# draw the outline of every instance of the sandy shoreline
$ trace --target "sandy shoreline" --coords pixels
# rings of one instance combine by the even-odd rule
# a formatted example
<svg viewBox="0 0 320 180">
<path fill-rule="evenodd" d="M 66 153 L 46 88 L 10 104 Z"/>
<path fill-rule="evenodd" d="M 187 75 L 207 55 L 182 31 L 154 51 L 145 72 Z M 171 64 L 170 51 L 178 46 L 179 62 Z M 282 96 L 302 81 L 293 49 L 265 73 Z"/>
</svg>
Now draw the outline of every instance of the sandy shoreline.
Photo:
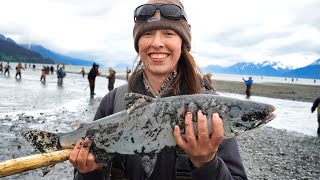
<svg viewBox="0 0 320 180">
<path fill-rule="evenodd" d="M 291 100 L 297 101 L 312 102 L 318 97 L 320 96 L 320 86 L 311 85 L 307 85 L 283 83 L 254 83 L 252 86 L 252 96 L 259 96 Z M 245 87 L 244 83 L 240 82 L 229 81 L 213 80 L 212 82 L 214 86 L 218 92 L 227 92 L 232 93 L 241 94 L 245 95 Z"/>
<path fill-rule="evenodd" d="M 316 85 L 307 85 L 287 83 L 253 83 L 252 87 L 252 91 L 251 96 L 260 96 L 280 99 L 284 99 L 296 101 L 312 102 L 320 96 L 320 86 Z M 216 89 L 218 93 L 222 93 L 226 92 L 228 93 L 243 94 L 245 97 L 245 86 L 243 82 L 228 81 L 218 80 L 213 79 L 212 82 L 213 85 Z M 117 76 L 118 79 L 125 79 L 125 76 Z"/>
</svg>

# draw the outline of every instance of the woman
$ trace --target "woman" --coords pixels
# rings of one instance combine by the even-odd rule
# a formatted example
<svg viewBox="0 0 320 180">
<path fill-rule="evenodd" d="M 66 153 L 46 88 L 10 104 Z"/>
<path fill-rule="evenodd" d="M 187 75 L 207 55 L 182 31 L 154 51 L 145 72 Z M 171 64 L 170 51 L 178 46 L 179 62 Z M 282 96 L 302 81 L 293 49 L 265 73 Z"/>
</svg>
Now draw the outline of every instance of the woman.
<svg viewBox="0 0 320 180">
<path fill-rule="evenodd" d="M 150 0 L 147 5 L 139 6 L 135 11 L 135 24 L 133 32 L 134 44 L 135 48 L 139 55 L 140 60 L 129 79 L 129 91 L 156 97 L 163 97 L 187 94 L 203 93 L 204 89 L 202 87 L 200 72 L 193 58 L 189 52 L 191 48 L 191 37 L 190 28 L 181 2 L 177 0 Z M 147 161 L 142 160 L 139 155 L 121 155 L 114 159 L 111 171 L 111 177 L 117 179 L 180 179 L 184 178 L 203 179 L 246 179 L 246 175 L 241 160 L 236 139 L 222 140 L 223 136 L 223 125 L 222 121 L 216 113 L 212 117 L 214 132 L 211 137 L 209 137 L 206 118 L 199 110 L 198 115 L 198 127 L 201 133 L 196 135 L 194 132 L 191 113 L 187 113 L 185 117 L 186 130 L 185 139 L 180 134 L 180 129 L 176 126 L 173 133 L 177 144 L 181 149 L 177 150 L 173 149 L 166 149 L 162 151 L 153 158 Z M 69 160 L 76 169 L 75 174 L 75 179 L 103 179 L 102 166 L 95 163 L 93 155 L 89 151 L 92 141 L 89 137 L 83 140 L 79 140 L 71 154 Z M 107 94 L 102 101 L 97 111 L 94 119 L 98 119 L 124 109 L 119 108 L 115 99 L 118 87 Z M 146 168 L 145 164 L 149 164 L 150 169 Z"/>
</svg>

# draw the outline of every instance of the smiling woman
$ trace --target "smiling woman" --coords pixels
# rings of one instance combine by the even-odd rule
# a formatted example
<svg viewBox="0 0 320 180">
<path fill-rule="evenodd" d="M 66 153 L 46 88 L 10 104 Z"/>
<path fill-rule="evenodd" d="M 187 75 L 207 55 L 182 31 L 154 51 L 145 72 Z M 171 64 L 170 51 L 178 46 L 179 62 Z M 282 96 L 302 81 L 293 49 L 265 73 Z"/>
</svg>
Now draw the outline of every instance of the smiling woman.
<svg viewBox="0 0 320 180">
<path fill-rule="evenodd" d="M 90 151 L 93 139 L 88 137 L 78 141 L 71 153 L 69 160 L 76 169 L 75 179 L 102 179 L 107 176 L 113 179 L 207 179 L 247 179 L 238 148 L 237 142 L 235 138 L 223 140 L 224 130 L 222 120 L 217 113 L 213 113 L 209 118 L 213 125 L 209 128 L 206 116 L 200 111 L 192 113 L 183 105 L 186 109 L 183 116 L 185 128 L 183 133 L 176 124 L 171 137 L 180 148 L 170 148 L 158 149 L 159 153 L 150 156 L 136 152 L 136 154 L 120 154 L 107 163 L 109 170 L 103 172 L 104 166 L 95 162 L 95 157 Z M 129 86 L 121 86 L 108 93 L 101 102 L 94 119 L 105 117 L 125 109 L 125 104 L 123 98 L 124 93 L 128 91 L 159 98 L 173 96 L 206 93 L 211 94 L 204 87 L 201 79 L 202 75 L 190 52 L 191 48 L 191 29 L 186 17 L 182 3 L 178 0 L 149 0 L 148 3 L 137 7 L 134 13 L 135 24 L 133 31 L 134 47 L 140 58 L 128 82 Z M 156 129 L 161 127 L 151 125 L 145 128 Z M 198 121 L 197 126 L 193 126 L 193 121 Z M 133 121 L 129 114 L 129 121 Z M 177 109 L 172 109 L 174 114 Z M 159 122 L 164 122 L 160 117 Z"/>
</svg>

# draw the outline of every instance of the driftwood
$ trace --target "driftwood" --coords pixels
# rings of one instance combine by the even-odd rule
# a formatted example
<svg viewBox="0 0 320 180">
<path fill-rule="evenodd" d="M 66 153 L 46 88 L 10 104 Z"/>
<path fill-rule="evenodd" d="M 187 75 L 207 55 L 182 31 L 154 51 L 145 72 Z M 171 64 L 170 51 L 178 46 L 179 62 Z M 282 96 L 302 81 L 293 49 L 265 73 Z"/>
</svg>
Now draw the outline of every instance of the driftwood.
<svg viewBox="0 0 320 180">
<path fill-rule="evenodd" d="M 11 175 L 20 173 L 38 168 L 56 164 L 68 160 L 72 149 L 64 149 L 66 150 L 54 151 L 54 152 L 38 154 L 14 159 L 7 160 L 3 162 L 0 162 L 0 177 L 3 177 Z"/>
</svg>

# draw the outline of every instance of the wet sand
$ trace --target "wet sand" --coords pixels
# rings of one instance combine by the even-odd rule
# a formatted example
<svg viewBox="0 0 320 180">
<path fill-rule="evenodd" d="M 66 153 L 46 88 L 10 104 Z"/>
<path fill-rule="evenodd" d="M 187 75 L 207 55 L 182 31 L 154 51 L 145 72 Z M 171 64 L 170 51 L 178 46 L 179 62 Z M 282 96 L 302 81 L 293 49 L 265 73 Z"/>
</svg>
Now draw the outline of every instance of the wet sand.
<svg viewBox="0 0 320 180">
<path fill-rule="evenodd" d="M 253 83 L 252 87 L 251 96 L 259 96 L 275 98 L 291 100 L 297 101 L 312 102 L 318 97 L 320 96 L 320 86 L 310 85 L 305 85 L 290 83 Z M 218 92 L 225 92 L 232 93 L 241 94 L 245 95 L 245 90 L 246 88 L 244 83 L 240 82 L 229 81 L 213 80 L 212 82 L 214 87 L 216 88 Z"/>
</svg>

